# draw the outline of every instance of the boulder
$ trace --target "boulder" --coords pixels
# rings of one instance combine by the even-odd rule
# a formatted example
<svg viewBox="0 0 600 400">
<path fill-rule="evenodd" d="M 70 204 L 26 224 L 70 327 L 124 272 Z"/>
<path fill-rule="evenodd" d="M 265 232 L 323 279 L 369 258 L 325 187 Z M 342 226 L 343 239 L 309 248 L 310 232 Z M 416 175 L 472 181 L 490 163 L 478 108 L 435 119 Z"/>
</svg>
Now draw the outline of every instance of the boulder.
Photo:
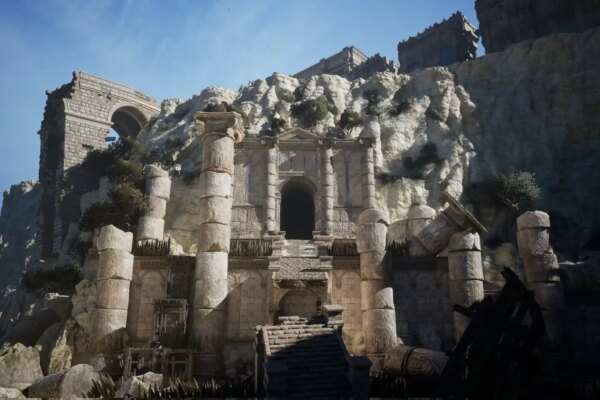
<svg viewBox="0 0 600 400">
<path fill-rule="evenodd" d="M 9 399 L 26 398 L 21 392 L 20 390 L 13 388 L 8 388 L 0 387 L 0 399 Z"/>
<path fill-rule="evenodd" d="M 150 372 L 148 372 L 142 375 L 134 376 L 127 379 L 122 385 L 115 395 L 116 398 L 136 398 L 141 397 L 148 392 L 150 388 L 162 388 L 163 384 L 163 375 Z"/>
<path fill-rule="evenodd" d="M 19 343 L 13 345 L 4 347 L 0 353 L 0 387 L 11 388 L 15 388 L 21 390 L 26 389 L 34 380 L 44 377 L 40 365 L 40 356 L 38 350 L 33 347 L 27 347 Z"/>
<path fill-rule="evenodd" d="M 99 375 L 92 366 L 85 364 L 79 364 L 67 370 L 40 378 L 31 384 L 28 393 L 28 397 L 73 399 L 85 397 L 92 387 L 93 381 L 98 379 Z"/>
</svg>

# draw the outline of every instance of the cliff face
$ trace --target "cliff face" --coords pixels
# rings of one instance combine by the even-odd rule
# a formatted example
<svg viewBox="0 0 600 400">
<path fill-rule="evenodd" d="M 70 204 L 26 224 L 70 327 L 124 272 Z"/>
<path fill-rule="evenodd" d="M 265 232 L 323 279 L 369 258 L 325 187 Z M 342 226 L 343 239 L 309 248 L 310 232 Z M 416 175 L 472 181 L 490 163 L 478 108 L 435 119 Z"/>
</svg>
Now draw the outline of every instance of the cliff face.
<svg viewBox="0 0 600 400">
<path fill-rule="evenodd" d="M 338 113 L 331 112 L 313 131 L 324 136 L 346 108 L 363 113 L 368 109 L 375 110 L 378 116 L 365 116 L 365 124 L 353 130 L 351 136 L 373 136 L 380 143 L 376 150 L 375 161 L 382 178 L 377 181 L 377 195 L 380 207 L 389 209 L 392 222 L 390 233 L 397 238 L 403 238 L 407 211 L 412 204 L 421 203 L 440 209 L 441 191 L 446 190 L 458 197 L 469 183 L 482 180 L 495 174 L 521 170 L 535 172 L 543 193 L 535 207 L 550 212 L 555 230 L 553 236 L 557 251 L 574 254 L 583 249 L 595 249 L 600 225 L 600 214 L 595 207 L 600 199 L 599 161 L 600 139 L 597 132 L 600 119 L 600 46 L 600 30 L 591 30 L 578 34 L 559 34 L 514 46 L 507 50 L 446 68 L 439 67 L 416 71 L 408 75 L 379 73 L 366 80 L 360 79 L 351 82 L 339 76 L 326 75 L 314 76 L 302 82 L 280 73 L 252 82 L 237 92 L 218 88 L 208 88 L 188 101 L 166 100 L 157 121 L 146 129 L 140 138 L 154 154 L 165 154 L 183 173 L 175 180 L 166 218 L 166 230 L 187 249 L 193 242 L 198 218 L 191 194 L 199 190 L 197 179 L 181 179 L 198 175 L 201 146 L 192 133 L 192 115 L 211 102 L 228 101 L 246 113 L 246 135 L 262 135 L 269 129 L 271 118 L 285 119 L 287 128 L 301 124 L 291 116 L 291 95 L 297 88 L 303 100 L 324 96 Z M 493 210 L 480 217 L 495 231 L 499 214 Z"/>
<path fill-rule="evenodd" d="M 475 181 L 492 172 L 508 172 L 515 169 L 534 171 L 543 192 L 534 207 L 550 212 L 554 230 L 552 238 L 557 251 L 574 254 L 582 250 L 600 250 L 600 212 L 598 206 L 600 199 L 600 70 L 600 28 L 578 34 L 559 34 L 516 45 L 503 52 L 492 54 L 453 66 L 457 83 L 464 87 L 477 107 L 476 112 L 479 129 L 466 130 L 465 134 L 473 143 L 478 154 L 472 161 L 470 178 Z"/>
<path fill-rule="evenodd" d="M 4 194 L 3 206 L 0 215 L 0 318 L 2 313 L 1 307 L 4 303 L 6 291 L 14 289 L 17 285 L 22 271 L 32 263 L 37 261 L 38 250 L 36 242 L 36 238 L 39 233 L 38 221 L 41 198 L 41 187 L 37 182 L 25 181 L 11 187 Z"/>
</svg>

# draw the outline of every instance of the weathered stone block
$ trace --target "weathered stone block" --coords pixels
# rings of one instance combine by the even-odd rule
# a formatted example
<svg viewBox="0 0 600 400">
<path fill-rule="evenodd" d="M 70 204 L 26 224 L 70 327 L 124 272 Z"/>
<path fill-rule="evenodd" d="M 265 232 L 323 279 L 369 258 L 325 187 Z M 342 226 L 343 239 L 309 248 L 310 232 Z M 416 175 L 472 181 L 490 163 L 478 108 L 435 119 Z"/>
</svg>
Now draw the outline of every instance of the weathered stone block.
<svg viewBox="0 0 600 400">
<path fill-rule="evenodd" d="M 99 265 L 95 279 L 101 280 L 108 279 L 123 279 L 129 281 L 132 279 L 134 256 L 127 251 L 115 249 L 106 249 L 99 255 L 98 264 Z"/>
<path fill-rule="evenodd" d="M 531 229 L 523 230 L 517 232 L 517 236 L 519 252 L 522 257 L 525 257 L 530 254 L 539 254 L 552 252 L 552 249 L 550 245 L 549 234 L 548 230 L 545 228 L 533 228 Z"/>
<path fill-rule="evenodd" d="M 194 309 L 208 309 L 225 308 L 228 291 L 228 282 L 227 278 L 223 279 L 218 278 L 209 274 L 203 274 L 203 277 L 197 279 L 195 283 L 195 288 L 193 304 Z"/>
<path fill-rule="evenodd" d="M 391 265 L 385 258 L 386 254 L 386 250 L 377 250 L 373 251 L 360 253 L 360 271 L 362 279 L 386 279 L 391 278 Z"/>
<path fill-rule="evenodd" d="M 470 280 L 466 281 L 458 280 L 452 280 L 449 282 L 450 296 L 451 302 L 466 307 L 468 307 L 475 302 L 483 300 L 484 297 L 483 280 Z"/>
<path fill-rule="evenodd" d="M 203 171 L 209 171 L 227 173 L 231 175 L 234 173 L 234 143 L 232 137 L 213 134 L 210 134 L 203 136 Z"/>
<path fill-rule="evenodd" d="M 383 353 L 395 346 L 397 342 L 395 309 L 375 309 L 371 310 L 363 311 L 362 317 L 363 339 L 364 337 L 365 350 L 367 354 L 374 353 Z"/>
<path fill-rule="evenodd" d="M 449 280 L 483 280 L 484 278 L 482 264 L 481 251 L 459 251 L 448 253 Z"/>
<path fill-rule="evenodd" d="M 361 310 L 382 309 L 394 309 L 393 289 L 387 282 L 380 280 L 365 280 L 361 282 Z"/>
<path fill-rule="evenodd" d="M 448 245 L 448 252 L 461 251 L 473 251 L 471 250 L 481 251 L 480 237 L 477 232 L 467 231 L 463 231 L 455 233 L 451 236 L 450 241 Z"/>
<path fill-rule="evenodd" d="M 97 308 L 92 311 L 91 318 L 91 327 L 90 331 L 96 341 L 102 340 L 105 336 L 110 335 L 117 331 L 126 327 L 127 317 L 127 310 L 109 309 L 103 309 Z"/>
<path fill-rule="evenodd" d="M 229 252 L 231 233 L 231 226 L 217 223 L 203 223 L 200 227 L 199 231 L 198 250 L 200 252 Z"/>
<path fill-rule="evenodd" d="M 28 396 L 36 398 L 49 398 L 76 399 L 84 397 L 91 389 L 94 381 L 98 379 L 99 375 L 92 366 L 85 364 L 79 364 L 65 371 L 49 375 L 35 381 L 28 390 Z"/>
<path fill-rule="evenodd" d="M 230 197 L 232 192 L 232 176 L 226 173 L 207 171 L 203 171 L 201 178 L 201 183 L 202 191 L 200 197 L 203 198 L 214 196 L 223 197 Z"/>
<path fill-rule="evenodd" d="M 198 252 L 196 256 L 196 261 L 195 274 L 196 278 L 201 278 L 205 273 L 220 279 L 226 279 L 227 277 L 228 254 L 225 252 Z"/>
<path fill-rule="evenodd" d="M 357 226 L 356 237 L 357 249 L 359 253 L 367 252 L 376 250 L 385 251 L 386 245 L 387 226 L 382 223 L 364 223 Z"/>
<path fill-rule="evenodd" d="M 40 365 L 40 356 L 38 350 L 33 347 L 27 347 L 19 343 L 17 343 L 4 349 L 0 354 L 0 387 L 11 388 L 22 390 L 26 389 L 34 380 L 44 377 Z"/>
<path fill-rule="evenodd" d="M 138 226 L 137 235 L 137 240 L 157 240 L 155 239 L 162 240 L 164 236 L 164 219 L 145 216 L 140 218 Z"/>
<path fill-rule="evenodd" d="M 117 228 L 112 225 L 101 227 L 98 239 L 97 247 L 99 252 L 106 249 L 112 249 L 123 250 L 131 253 L 132 248 L 133 238 L 133 233 L 129 232 L 125 232 Z"/>
<path fill-rule="evenodd" d="M 162 198 L 152 196 L 148 196 L 149 207 L 148 211 L 146 215 L 148 217 L 160 218 L 164 218 L 165 214 L 166 214 L 167 200 Z"/>
<path fill-rule="evenodd" d="M 434 209 L 428 206 L 424 205 L 415 205 L 410 208 L 408 212 L 407 221 L 407 238 L 411 238 L 416 235 L 428 225 L 434 217 L 435 217 L 436 213 Z"/>
<path fill-rule="evenodd" d="M 550 228 L 551 224 L 549 215 L 547 213 L 540 211 L 529 211 L 524 213 L 517 218 L 517 226 L 519 231 L 528 229 L 541 228 Z"/>
<path fill-rule="evenodd" d="M 225 224 L 230 224 L 232 215 L 232 199 L 229 197 L 208 197 L 200 200 L 199 211 L 200 221 L 201 223 L 210 222 Z"/>
<path fill-rule="evenodd" d="M 127 311 L 129 303 L 130 281 L 128 280 L 114 279 L 107 279 L 105 280 L 97 280 L 96 285 L 96 307 L 98 308 L 122 310 Z"/>
<path fill-rule="evenodd" d="M 146 193 L 148 196 L 152 196 L 168 200 L 170 196 L 171 184 L 170 178 L 166 177 L 156 177 L 158 178 L 146 179 Z"/>
<path fill-rule="evenodd" d="M 556 282 L 560 281 L 558 260 L 556 254 L 549 252 L 538 254 L 526 254 L 523 258 L 523 264 L 526 278 L 528 283 L 547 282 Z"/>
<path fill-rule="evenodd" d="M 167 177 L 169 176 L 169 173 L 158 166 L 154 165 L 147 165 L 144 169 L 144 175 L 148 180 L 148 178 Z"/>
</svg>

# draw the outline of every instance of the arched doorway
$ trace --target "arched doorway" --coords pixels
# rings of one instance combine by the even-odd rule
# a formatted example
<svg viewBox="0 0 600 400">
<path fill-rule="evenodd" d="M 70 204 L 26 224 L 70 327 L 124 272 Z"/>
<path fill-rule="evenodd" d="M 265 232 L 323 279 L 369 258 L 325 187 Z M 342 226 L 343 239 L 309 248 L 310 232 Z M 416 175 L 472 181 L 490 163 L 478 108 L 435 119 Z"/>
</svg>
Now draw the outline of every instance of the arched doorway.
<svg viewBox="0 0 600 400">
<path fill-rule="evenodd" d="M 307 180 L 303 178 L 291 178 L 283 187 L 281 191 L 281 208 L 280 212 L 281 224 L 281 230 L 286 232 L 285 239 L 312 239 L 315 228 L 315 214 L 314 195 L 315 191 L 311 183 Z"/>
<path fill-rule="evenodd" d="M 135 138 L 142 129 L 147 124 L 147 119 L 141 111 L 132 106 L 125 106 L 118 108 L 112 113 L 111 120 L 113 124 L 112 128 L 107 137 L 108 138 L 114 138 L 107 141 L 112 141 L 117 140 L 117 137 L 124 137 Z"/>
<path fill-rule="evenodd" d="M 312 291 L 305 289 L 293 289 L 286 293 L 281 299 L 279 303 L 279 309 L 278 316 L 297 316 L 305 318 L 310 318 L 316 315 L 321 304 L 319 297 Z"/>
</svg>

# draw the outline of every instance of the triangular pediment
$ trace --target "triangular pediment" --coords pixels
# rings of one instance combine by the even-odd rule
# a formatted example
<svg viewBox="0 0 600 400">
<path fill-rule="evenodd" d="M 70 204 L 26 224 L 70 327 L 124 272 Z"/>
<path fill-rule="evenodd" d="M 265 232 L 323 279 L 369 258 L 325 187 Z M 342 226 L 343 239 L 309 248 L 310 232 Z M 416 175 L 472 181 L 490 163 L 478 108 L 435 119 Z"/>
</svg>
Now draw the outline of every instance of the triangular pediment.
<svg viewBox="0 0 600 400">
<path fill-rule="evenodd" d="M 316 141 L 322 138 L 304 129 L 297 127 L 288 130 L 280 134 L 277 138 L 281 141 Z"/>
</svg>

